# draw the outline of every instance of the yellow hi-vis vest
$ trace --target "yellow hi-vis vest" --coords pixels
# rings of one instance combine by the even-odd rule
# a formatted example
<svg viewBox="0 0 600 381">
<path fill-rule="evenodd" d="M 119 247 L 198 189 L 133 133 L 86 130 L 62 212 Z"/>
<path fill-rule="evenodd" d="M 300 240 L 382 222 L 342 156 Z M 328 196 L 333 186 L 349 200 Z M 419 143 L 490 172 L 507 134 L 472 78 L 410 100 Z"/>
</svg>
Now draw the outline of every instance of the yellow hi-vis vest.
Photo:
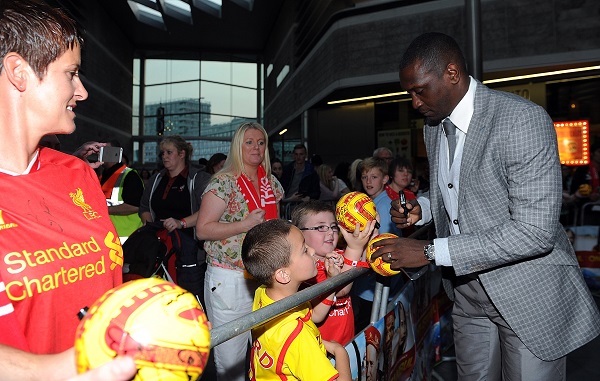
<svg viewBox="0 0 600 381">
<path fill-rule="evenodd" d="M 138 213 L 134 213 L 127 215 L 110 215 L 110 219 L 111 219 L 119 236 L 122 245 L 132 233 L 143 225 Z M 124 203 L 122 199 L 123 184 L 125 177 L 132 169 L 128 167 L 123 167 L 114 184 L 110 199 L 107 197 L 107 206 L 113 206 L 120 205 Z"/>
</svg>

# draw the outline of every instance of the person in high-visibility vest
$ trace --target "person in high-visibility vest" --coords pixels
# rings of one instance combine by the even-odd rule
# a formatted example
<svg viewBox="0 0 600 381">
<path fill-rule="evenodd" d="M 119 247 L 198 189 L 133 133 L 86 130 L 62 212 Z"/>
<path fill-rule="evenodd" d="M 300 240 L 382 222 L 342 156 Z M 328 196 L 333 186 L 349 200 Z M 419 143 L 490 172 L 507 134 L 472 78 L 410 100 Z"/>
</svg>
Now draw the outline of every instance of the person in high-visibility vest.
<svg viewBox="0 0 600 381">
<path fill-rule="evenodd" d="M 101 186 L 106 198 L 110 217 L 116 229 L 122 244 L 135 230 L 143 225 L 138 213 L 140 201 L 143 194 L 144 188 L 143 182 L 137 171 L 128 167 L 122 161 L 118 163 L 112 162 L 106 162 L 102 165 L 103 169 L 103 173 L 100 177 Z M 107 142 L 107 146 L 121 147 L 118 141 Z"/>
</svg>

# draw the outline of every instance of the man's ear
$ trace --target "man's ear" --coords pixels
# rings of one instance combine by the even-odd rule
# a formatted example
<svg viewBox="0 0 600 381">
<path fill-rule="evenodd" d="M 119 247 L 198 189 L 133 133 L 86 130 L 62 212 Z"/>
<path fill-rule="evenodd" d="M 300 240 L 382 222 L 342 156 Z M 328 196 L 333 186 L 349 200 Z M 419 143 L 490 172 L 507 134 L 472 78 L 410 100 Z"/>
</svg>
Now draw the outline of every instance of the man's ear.
<svg viewBox="0 0 600 381">
<path fill-rule="evenodd" d="M 460 76 L 461 74 L 459 69 L 457 65 L 453 63 L 449 63 L 446 69 L 446 74 L 449 78 L 452 83 L 458 83 L 460 80 Z"/>
<path fill-rule="evenodd" d="M 387 175 L 386 174 L 383 178 L 383 180 L 384 184 L 388 184 L 389 180 L 389 176 Z"/>
<path fill-rule="evenodd" d="M 14 52 L 9 52 L 3 59 L 3 66 L 2 70 L 6 76 L 9 81 L 20 91 L 24 91 L 27 85 L 27 81 L 29 77 L 29 70 L 28 72 L 29 65 L 25 59 L 18 54 Z"/>
<path fill-rule="evenodd" d="M 289 283 L 291 279 L 290 278 L 289 269 L 287 268 L 281 268 L 275 271 L 275 279 L 278 283 L 285 284 Z"/>
</svg>

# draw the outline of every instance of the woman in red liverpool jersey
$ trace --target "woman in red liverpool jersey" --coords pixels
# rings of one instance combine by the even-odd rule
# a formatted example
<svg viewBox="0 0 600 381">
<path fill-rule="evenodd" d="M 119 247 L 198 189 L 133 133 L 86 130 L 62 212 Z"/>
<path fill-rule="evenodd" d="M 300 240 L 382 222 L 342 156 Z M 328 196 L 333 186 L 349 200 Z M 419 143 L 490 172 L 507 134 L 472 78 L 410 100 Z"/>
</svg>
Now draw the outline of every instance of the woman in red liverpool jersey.
<svg viewBox="0 0 600 381">
<path fill-rule="evenodd" d="M 120 284 L 123 260 L 121 245 L 109 217 L 105 199 L 94 171 L 83 160 L 38 145 L 42 137 L 49 134 L 67 134 L 74 131 L 75 106 L 89 96 L 79 77 L 81 46 L 83 42 L 74 22 L 65 13 L 37 0 L 4 0 L 0 5 L 0 127 L 0 305 L 0 380 L 128 380 L 136 373 L 135 365 L 131 358 L 120 359 L 89 373 L 76 376 L 73 346 L 78 319 L 77 312 L 82 308 L 90 305 L 106 291 Z"/>
</svg>

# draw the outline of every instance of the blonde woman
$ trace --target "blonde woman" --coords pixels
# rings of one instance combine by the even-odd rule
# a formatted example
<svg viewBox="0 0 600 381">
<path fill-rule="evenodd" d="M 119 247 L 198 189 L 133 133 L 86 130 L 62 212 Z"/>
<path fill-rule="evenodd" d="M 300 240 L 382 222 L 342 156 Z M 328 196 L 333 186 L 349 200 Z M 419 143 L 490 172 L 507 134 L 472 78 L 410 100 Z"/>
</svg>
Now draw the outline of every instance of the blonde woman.
<svg viewBox="0 0 600 381">
<path fill-rule="evenodd" d="M 340 179 L 333 175 L 333 171 L 331 167 L 326 164 L 322 164 L 317 168 L 317 172 L 319 176 L 320 180 L 320 196 L 319 200 L 324 201 L 329 201 L 336 202 L 343 195 L 349 192 L 347 185 Z"/>
<path fill-rule="evenodd" d="M 253 281 L 244 276 L 244 267 L 241 256 L 241 248 L 246 232 L 263 221 L 278 218 L 279 214 L 279 203 L 284 194 L 282 186 L 271 172 L 268 150 L 268 135 L 259 123 L 244 123 L 236 132 L 232 140 L 230 151 L 223 169 L 212 177 L 205 191 L 196 227 L 197 236 L 205 241 L 205 247 L 207 254 L 207 269 L 205 281 L 205 300 L 208 317 L 214 328 L 252 312 L 254 292 L 258 285 Z M 218 381 L 242 381 L 246 378 L 245 369 L 246 349 L 251 340 L 251 335 L 249 330 L 213 348 Z"/>
</svg>

